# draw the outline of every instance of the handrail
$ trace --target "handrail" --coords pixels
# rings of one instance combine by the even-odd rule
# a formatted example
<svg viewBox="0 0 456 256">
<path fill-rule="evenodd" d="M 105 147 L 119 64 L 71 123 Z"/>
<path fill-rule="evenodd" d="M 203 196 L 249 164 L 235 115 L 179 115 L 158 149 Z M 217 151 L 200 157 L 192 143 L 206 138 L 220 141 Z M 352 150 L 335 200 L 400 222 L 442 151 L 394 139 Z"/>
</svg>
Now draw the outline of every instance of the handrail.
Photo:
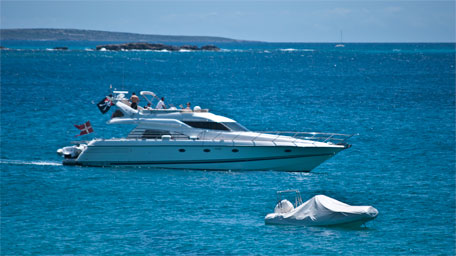
<svg viewBox="0 0 456 256">
<path fill-rule="evenodd" d="M 257 142 L 264 134 L 273 135 L 267 140 L 274 143 L 281 138 L 289 140 L 284 140 L 294 144 L 300 140 L 308 140 L 314 142 L 318 142 L 341 145 L 347 145 L 345 141 L 357 134 L 324 133 L 314 132 L 279 131 L 250 131 L 255 134 L 248 138 L 242 138 L 243 141 L 249 141 L 253 143 Z M 230 141 L 234 144 L 238 137 L 245 135 L 241 132 L 234 134 L 230 132 L 222 132 L 224 131 L 217 132 L 205 130 L 198 133 L 196 136 L 198 140 L 205 141 Z M 137 139 L 161 139 L 162 133 L 150 133 L 145 136 L 138 136 Z M 181 134 L 170 133 L 172 140 L 186 140 L 191 138 L 187 135 Z M 231 136 L 227 138 L 222 135 L 231 135 Z M 259 141 L 264 141 L 264 138 Z"/>
<path fill-rule="evenodd" d="M 279 203 L 281 208 L 281 204 L 282 198 L 285 198 L 286 200 L 286 196 L 283 196 L 283 194 L 291 193 L 295 193 L 295 202 L 294 206 L 295 208 L 299 206 L 303 203 L 300 191 L 299 190 L 291 189 L 289 190 L 277 191 L 277 197 L 278 205 Z"/>
<path fill-rule="evenodd" d="M 275 137 L 273 141 L 277 140 L 280 136 L 285 136 L 297 139 L 300 139 L 316 141 L 327 143 L 329 142 L 337 144 L 342 144 L 347 140 L 357 134 L 351 134 L 331 133 L 309 132 L 284 131 L 255 131 L 258 133 L 262 134 L 266 134 L 277 135 L 277 137 Z"/>
</svg>

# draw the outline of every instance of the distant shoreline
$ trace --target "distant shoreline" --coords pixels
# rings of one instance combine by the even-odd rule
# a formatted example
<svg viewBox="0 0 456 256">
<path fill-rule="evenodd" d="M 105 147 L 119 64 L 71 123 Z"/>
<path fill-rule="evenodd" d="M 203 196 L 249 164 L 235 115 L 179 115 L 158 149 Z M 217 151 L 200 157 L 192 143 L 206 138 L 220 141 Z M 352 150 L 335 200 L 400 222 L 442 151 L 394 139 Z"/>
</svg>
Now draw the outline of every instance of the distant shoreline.
<svg viewBox="0 0 456 256">
<path fill-rule="evenodd" d="M 0 29 L 0 39 L 2 40 L 38 41 L 101 41 L 124 42 L 153 42 L 157 43 L 164 42 L 171 42 L 175 43 L 186 42 L 205 42 L 218 43 L 251 42 L 256 42 L 254 41 L 241 40 L 222 37 L 206 36 L 186 36 L 164 35 L 155 35 L 120 32 L 116 32 L 93 30 L 71 29 L 53 29 L 41 28 L 39 29 Z"/>
</svg>

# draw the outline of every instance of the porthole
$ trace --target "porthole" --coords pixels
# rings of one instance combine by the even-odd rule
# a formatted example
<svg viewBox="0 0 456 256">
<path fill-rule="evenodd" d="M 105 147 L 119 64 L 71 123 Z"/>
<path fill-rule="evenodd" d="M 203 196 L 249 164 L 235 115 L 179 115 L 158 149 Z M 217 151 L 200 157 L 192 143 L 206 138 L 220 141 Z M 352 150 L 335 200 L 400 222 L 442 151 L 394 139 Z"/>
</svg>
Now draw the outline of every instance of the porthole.
<svg viewBox="0 0 456 256">
<path fill-rule="evenodd" d="M 286 149 L 285 152 L 289 153 L 290 151 L 291 153 L 291 149 Z"/>
<path fill-rule="evenodd" d="M 202 151 L 206 152 L 210 152 L 210 149 L 205 149 Z"/>
<path fill-rule="evenodd" d="M 239 152 L 239 150 L 237 149 L 232 149 L 232 152 L 237 153 L 235 152 Z"/>
<path fill-rule="evenodd" d="M 187 150 L 183 149 L 179 149 L 179 152 L 185 152 Z"/>
</svg>

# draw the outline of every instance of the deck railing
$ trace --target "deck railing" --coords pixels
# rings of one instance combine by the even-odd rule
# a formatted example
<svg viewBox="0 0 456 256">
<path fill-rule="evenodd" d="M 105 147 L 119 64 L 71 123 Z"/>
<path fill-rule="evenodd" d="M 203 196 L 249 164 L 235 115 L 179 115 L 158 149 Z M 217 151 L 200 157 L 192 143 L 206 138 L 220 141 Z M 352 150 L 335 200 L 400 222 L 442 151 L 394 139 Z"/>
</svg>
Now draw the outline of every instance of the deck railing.
<svg viewBox="0 0 456 256">
<path fill-rule="evenodd" d="M 215 141 L 227 141 L 234 142 L 241 137 L 243 141 L 249 141 L 254 143 L 260 141 L 270 141 L 274 143 L 281 139 L 286 139 L 290 142 L 295 143 L 301 140 L 306 140 L 341 145 L 347 145 L 346 141 L 356 134 L 323 133 L 315 132 L 276 131 L 253 131 L 250 133 L 257 133 L 254 137 L 246 138 L 247 137 L 245 133 L 237 133 L 236 135 L 226 136 L 231 134 L 228 132 L 217 132 L 206 130 L 192 136 L 176 133 L 165 134 L 163 133 L 147 133 L 146 135 L 134 134 L 129 134 L 128 139 L 137 139 L 141 140 L 148 139 L 162 140 L 164 135 L 170 136 L 168 140 L 192 140 Z M 87 143 L 89 141 L 76 141 L 71 143 L 73 144 Z M 273 136 L 271 141 L 271 137 L 265 138 L 261 136 L 266 134 Z M 290 138 L 294 138 L 294 140 L 289 140 Z"/>
<path fill-rule="evenodd" d="M 347 140 L 355 135 L 356 134 L 350 134 L 330 133 L 308 132 L 283 131 L 258 131 L 258 133 L 276 135 L 276 139 L 275 137 L 273 141 L 278 140 L 281 136 L 285 136 L 290 137 L 297 139 L 309 140 L 328 143 L 329 142 L 335 144 L 344 144 L 346 140 Z"/>
<path fill-rule="evenodd" d="M 327 143 L 337 144 L 341 145 L 345 145 L 348 139 L 355 135 L 355 134 L 324 133 L 314 132 L 306 132 L 284 131 L 251 131 L 254 133 L 258 133 L 256 136 L 247 140 L 252 142 L 259 141 L 259 139 L 262 135 L 266 134 L 276 136 L 270 142 L 275 142 L 279 139 L 284 137 L 289 138 L 294 138 L 293 143 L 299 140 L 308 140 Z M 203 140 L 209 140 L 213 141 L 222 140 L 219 138 L 221 135 L 225 135 L 228 133 L 221 132 L 215 135 L 211 131 L 211 137 L 208 138 L 206 135 L 209 131 L 204 131 L 198 134 L 197 138 Z M 240 133 L 239 132 L 236 136 L 223 140 L 231 141 L 235 141 L 239 137 L 245 134 Z"/>
</svg>

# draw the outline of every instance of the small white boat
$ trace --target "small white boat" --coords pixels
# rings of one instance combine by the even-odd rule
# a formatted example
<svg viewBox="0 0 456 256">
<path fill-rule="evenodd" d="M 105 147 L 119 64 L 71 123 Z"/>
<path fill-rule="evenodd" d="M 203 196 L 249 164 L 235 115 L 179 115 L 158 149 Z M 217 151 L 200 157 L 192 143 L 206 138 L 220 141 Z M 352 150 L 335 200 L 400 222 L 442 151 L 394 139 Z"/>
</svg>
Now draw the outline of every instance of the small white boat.
<svg viewBox="0 0 456 256">
<path fill-rule="evenodd" d="M 335 45 L 335 47 L 339 47 L 337 48 L 341 47 L 345 47 L 346 46 L 342 43 L 343 41 L 343 34 L 341 29 L 340 34 L 340 43 Z"/>
<path fill-rule="evenodd" d="M 351 146 L 344 142 L 353 135 L 307 132 L 256 132 L 250 131 L 232 119 L 211 113 L 206 109 L 202 109 L 198 106 L 193 109 L 132 109 L 125 97 L 126 91 L 114 91 L 113 103 L 118 108 L 107 124 L 120 125 L 132 125 L 133 129 L 126 138 L 96 139 L 73 146 L 60 149 L 57 152 L 64 157 L 63 164 L 68 165 L 95 166 L 118 166 L 129 165 L 159 168 L 196 169 L 211 170 L 268 170 L 291 171 L 310 171 L 339 152 Z M 156 96 L 153 92 L 144 91 L 140 93 L 150 102 L 147 96 Z"/>
<path fill-rule="evenodd" d="M 265 224 L 289 225 L 312 226 L 341 226 L 358 227 L 368 221 L 375 219 L 378 214 L 378 210 L 371 206 L 351 206 L 349 205 L 324 195 L 319 195 L 315 196 L 303 203 L 301 197 L 299 190 L 288 190 L 284 191 L 278 191 L 278 202 L 273 213 L 268 214 L 265 218 Z M 292 192 L 296 193 L 294 206 L 290 201 L 281 198 L 282 193 L 289 193 Z"/>
</svg>

